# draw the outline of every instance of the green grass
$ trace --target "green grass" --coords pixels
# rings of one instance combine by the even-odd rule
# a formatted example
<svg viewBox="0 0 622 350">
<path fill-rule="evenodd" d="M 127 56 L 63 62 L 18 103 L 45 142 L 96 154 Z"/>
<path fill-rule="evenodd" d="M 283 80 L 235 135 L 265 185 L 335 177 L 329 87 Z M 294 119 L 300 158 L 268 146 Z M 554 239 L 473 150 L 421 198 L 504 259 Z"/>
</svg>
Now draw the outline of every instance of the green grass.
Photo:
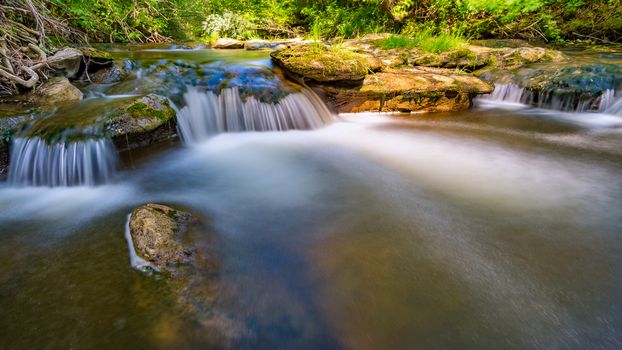
<svg viewBox="0 0 622 350">
<path fill-rule="evenodd" d="M 411 37 L 400 35 L 392 35 L 377 42 L 378 46 L 383 49 L 406 48 L 406 49 L 419 48 L 424 51 L 434 53 L 440 53 L 465 46 L 469 42 L 460 32 L 445 33 L 441 33 L 438 35 L 434 35 L 431 31 L 427 30 L 416 33 L 415 37 Z"/>
<path fill-rule="evenodd" d="M 392 35 L 388 37 L 379 40 L 377 44 L 379 47 L 386 50 L 398 48 L 405 48 L 409 49 L 412 48 L 417 47 L 417 41 L 413 38 L 408 37 L 400 35 Z"/>
<path fill-rule="evenodd" d="M 419 48 L 427 52 L 436 53 L 440 53 L 465 46 L 469 42 L 459 33 L 442 33 L 436 36 L 430 34 L 430 32 L 422 32 L 416 36 L 416 40 Z"/>
</svg>

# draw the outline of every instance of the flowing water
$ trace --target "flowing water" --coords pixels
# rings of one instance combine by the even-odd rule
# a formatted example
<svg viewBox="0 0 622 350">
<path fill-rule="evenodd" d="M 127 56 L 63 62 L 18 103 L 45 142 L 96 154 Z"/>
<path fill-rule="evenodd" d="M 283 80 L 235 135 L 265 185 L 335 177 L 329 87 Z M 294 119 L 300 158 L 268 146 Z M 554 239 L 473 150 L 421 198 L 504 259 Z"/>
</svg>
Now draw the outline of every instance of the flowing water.
<svg viewBox="0 0 622 350">
<path fill-rule="evenodd" d="M 568 113 L 481 101 L 473 110 L 457 113 L 410 116 L 370 114 L 340 115 L 329 122 L 313 98 L 299 95 L 278 106 L 254 97 L 238 101 L 240 94 L 215 94 L 201 85 L 170 96 L 180 108 L 180 124 L 188 123 L 192 137 L 180 126 L 186 146 L 174 143 L 121 155 L 119 170 L 99 186 L 15 186 L 14 182 L 0 184 L 0 349 L 76 348 L 129 349 L 211 348 L 380 349 L 454 348 L 511 349 L 537 348 L 618 349 L 622 344 L 622 117 L 597 113 Z M 218 285 L 218 298 L 208 308 L 196 286 L 189 288 L 197 297 L 179 296 L 166 278 L 133 269 L 125 233 L 127 214 L 136 206 L 149 202 L 169 204 L 195 213 L 204 223 L 191 230 L 194 243 L 210 247 L 219 264 L 211 282 Z M 176 59 L 213 60 L 253 66 L 270 64 L 261 54 L 233 51 L 224 59 L 219 51 L 168 52 Z M 118 52 L 148 64 L 167 55 L 165 50 Z M 235 127 L 223 126 L 227 112 L 213 112 L 213 106 L 229 107 L 233 98 Z M 144 83 L 149 74 L 124 84 L 123 90 Z M 23 146 L 39 148 L 43 156 L 57 153 L 41 145 Z M 237 132 L 243 130 L 264 130 L 265 123 L 276 123 L 265 132 Z M 72 167 L 63 168 L 69 179 Z M 214 116 L 197 121 L 199 115 Z"/>
</svg>

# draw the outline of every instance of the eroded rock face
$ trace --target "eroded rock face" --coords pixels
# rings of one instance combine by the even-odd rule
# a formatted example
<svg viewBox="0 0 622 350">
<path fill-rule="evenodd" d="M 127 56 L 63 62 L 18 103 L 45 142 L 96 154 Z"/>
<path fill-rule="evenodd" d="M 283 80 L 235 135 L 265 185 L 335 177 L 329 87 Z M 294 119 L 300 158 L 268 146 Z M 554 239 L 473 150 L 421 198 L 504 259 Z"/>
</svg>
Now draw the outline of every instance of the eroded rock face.
<svg viewBox="0 0 622 350">
<path fill-rule="evenodd" d="M 55 77 L 57 78 L 52 78 L 39 87 L 34 95 L 36 102 L 40 104 L 53 104 L 61 102 L 68 102 L 81 100 L 83 96 L 82 92 L 79 89 L 72 85 L 66 77 Z"/>
<path fill-rule="evenodd" d="M 309 81 L 322 82 L 357 81 L 363 80 L 369 71 L 378 71 L 381 67 L 381 62 L 376 58 L 370 55 L 358 53 L 345 49 L 340 49 L 332 47 L 327 47 L 322 44 L 306 44 L 304 45 L 296 45 L 286 49 L 274 52 L 270 55 L 274 61 L 285 70 Z"/>
<path fill-rule="evenodd" d="M 192 253 L 184 248 L 181 243 L 181 235 L 187 223 L 192 219 L 192 215 L 163 205 L 153 204 L 147 204 L 133 210 L 129 224 L 130 232 L 136 252 L 139 256 L 153 264 L 160 270 L 164 270 L 188 262 L 188 256 Z"/>
<path fill-rule="evenodd" d="M 399 70 L 387 72 L 382 72 L 367 76 L 361 86 L 357 88 L 347 87 L 323 87 L 330 103 L 340 112 L 387 111 L 411 112 L 415 111 L 438 112 L 463 110 L 470 107 L 472 96 L 479 94 L 491 93 L 495 87 L 471 75 L 446 69 L 416 68 L 407 68 Z"/>
</svg>

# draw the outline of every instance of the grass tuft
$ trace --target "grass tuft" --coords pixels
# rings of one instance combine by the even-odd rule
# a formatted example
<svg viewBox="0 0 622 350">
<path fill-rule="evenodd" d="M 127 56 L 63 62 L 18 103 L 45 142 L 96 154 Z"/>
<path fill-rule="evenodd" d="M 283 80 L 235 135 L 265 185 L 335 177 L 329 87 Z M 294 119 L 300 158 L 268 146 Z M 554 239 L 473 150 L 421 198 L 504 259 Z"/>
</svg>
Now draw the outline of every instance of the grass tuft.
<svg viewBox="0 0 622 350">
<path fill-rule="evenodd" d="M 392 35 L 386 38 L 379 40 L 377 44 L 380 48 L 385 49 L 404 48 L 409 49 L 417 47 L 424 51 L 434 53 L 442 53 L 454 49 L 463 47 L 468 44 L 468 40 L 459 32 L 441 33 L 435 36 L 431 30 L 426 30 L 417 33 L 414 37 L 410 37 L 399 35 Z"/>
</svg>

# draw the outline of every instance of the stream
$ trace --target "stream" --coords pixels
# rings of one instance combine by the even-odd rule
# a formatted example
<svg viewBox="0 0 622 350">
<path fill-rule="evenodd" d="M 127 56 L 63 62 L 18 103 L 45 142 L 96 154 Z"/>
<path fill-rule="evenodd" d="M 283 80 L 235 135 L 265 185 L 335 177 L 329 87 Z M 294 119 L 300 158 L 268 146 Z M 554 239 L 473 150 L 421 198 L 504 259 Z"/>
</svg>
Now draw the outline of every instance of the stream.
<svg viewBox="0 0 622 350">
<path fill-rule="evenodd" d="M 613 113 L 561 111 L 524 106 L 519 99 L 479 98 L 471 110 L 452 113 L 409 115 L 370 113 L 331 115 L 311 91 L 292 92 L 278 109 L 267 102 L 214 93 L 150 83 L 150 70 L 158 72 L 163 61 L 199 63 L 226 69 L 273 69 L 266 52 L 165 49 L 130 49 L 112 47 L 113 56 L 135 62 L 133 79 L 114 85 L 84 87 L 87 100 L 105 101 L 113 96 L 144 93 L 145 89 L 165 89 L 179 110 L 181 140 L 116 155 L 114 147 L 91 140 L 82 141 L 72 154 L 97 154 L 96 162 L 48 150 L 47 161 L 33 159 L 34 138 L 23 155 L 25 167 L 0 186 L 0 349 L 151 349 L 155 348 L 334 349 L 526 349 L 613 349 L 622 347 L 622 116 Z M 195 213 L 205 225 L 191 236 L 199 244 L 210 245 L 218 259 L 218 297 L 208 308 L 196 300 L 190 313 L 163 277 L 132 269 L 124 228 L 131 209 L 148 202 L 170 205 Z M 225 119 L 196 120 L 197 115 L 218 115 Z M 231 120 L 239 115 L 253 117 L 235 125 Z M 254 77 L 242 84 L 258 84 Z"/>
</svg>

